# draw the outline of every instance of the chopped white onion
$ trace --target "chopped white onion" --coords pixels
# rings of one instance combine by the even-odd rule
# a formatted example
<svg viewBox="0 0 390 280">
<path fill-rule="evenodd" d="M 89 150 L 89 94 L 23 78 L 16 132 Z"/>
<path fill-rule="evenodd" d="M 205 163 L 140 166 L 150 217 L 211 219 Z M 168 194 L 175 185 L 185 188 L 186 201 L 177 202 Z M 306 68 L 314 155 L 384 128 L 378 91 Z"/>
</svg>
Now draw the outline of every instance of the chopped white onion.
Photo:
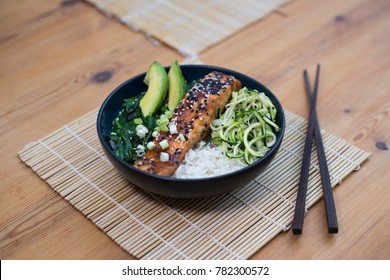
<svg viewBox="0 0 390 280">
<path fill-rule="evenodd" d="M 154 142 L 148 142 L 147 145 L 148 150 L 152 150 L 156 148 L 156 146 Z"/>
<path fill-rule="evenodd" d="M 160 155 L 160 160 L 161 162 L 165 162 L 169 161 L 169 154 L 164 152 L 161 152 Z"/>
<path fill-rule="evenodd" d="M 138 130 L 140 131 L 137 131 L 137 136 L 141 138 L 144 138 L 146 134 L 142 131 Z"/>
<path fill-rule="evenodd" d="M 170 134 L 177 134 L 178 132 L 177 127 L 174 123 L 170 122 L 172 123 L 169 123 L 169 126 Z"/>
<path fill-rule="evenodd" d="M 138 145 L 136 148 L 137 150 L 141 150 L 144 151 L 145 149 L 146 148 L 142 145 Z"/>
<path fill-rule="evenodd" d="M 146 128 L 144 125 L 140 124 L 138 126 L 137 124 L 136 130 L 137 132 L 143 130 L 145 129 L 143 128 Z"/>
<path fill-rule="evenodd" d="M 149 131 L 144 125 L 140 124 L 141 125 L 137 125 L 136 129 L 136 133 L 138 137 L 142 138 L 146 137 L 145 136 Z"/>
<path fill-rule="evenodd" d="M 159 144 L 163 150 L 167 149 L 169 146 L 169 142 L 165 139 L 161 141 L 160 140 Z"/>
</svg>

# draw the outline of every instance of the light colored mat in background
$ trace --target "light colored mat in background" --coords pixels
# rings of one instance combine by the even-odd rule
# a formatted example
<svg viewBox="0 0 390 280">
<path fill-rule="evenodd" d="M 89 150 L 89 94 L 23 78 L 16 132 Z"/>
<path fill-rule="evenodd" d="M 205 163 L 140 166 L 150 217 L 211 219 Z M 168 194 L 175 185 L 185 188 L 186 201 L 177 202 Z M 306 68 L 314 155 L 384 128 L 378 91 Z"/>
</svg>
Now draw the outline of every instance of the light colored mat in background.
<svg viewBox="0 0 390 280">
<path fill-rule="evenodd" d="M 165 197 L 146 192 L 126 181 L 116 172 L 103 153 L 97 136 L 95 125 L 98 111 L 94 111 L 42 139 L 26 146 L 19 154 L 20 158 L 56 191 L 109 236 L 121 247 L 136 257 L 142 259 L 247 259 L 280 232 L 288 230 L 292 222 L 300 171 L 306 125 L 306 120 L 292 113 L 286 111 L 287 127 L 283 143 L 275 159 L 267 170 L 253 182 L 241 189 L 229 194 L 199 199 L 177 199 Z M 326 132 L 323 132 L 324 141 L 333 187 L 354 170 L 358 170 L 361 163 L 368 158 L 369 154 Z M 307 197 L 307 208 L 322 197 L 321 181 L 315 151 L 313 151 Z"/>
<path fill-rule="evenodd" d="M 165 43 L 174 48 L 186 56 L 195 56 L 210 46 L 217 43 L 238 31 L 248 25 L 262 18 L 271 12 L 277 9 L 283 4 L 290 0 L 249 0 L 233 1 L 211 0 L 146 0 L 85 0 L 107 15 L 115 17 L 134 30 L 144 32 L 145 34 Z"/>
</svg>

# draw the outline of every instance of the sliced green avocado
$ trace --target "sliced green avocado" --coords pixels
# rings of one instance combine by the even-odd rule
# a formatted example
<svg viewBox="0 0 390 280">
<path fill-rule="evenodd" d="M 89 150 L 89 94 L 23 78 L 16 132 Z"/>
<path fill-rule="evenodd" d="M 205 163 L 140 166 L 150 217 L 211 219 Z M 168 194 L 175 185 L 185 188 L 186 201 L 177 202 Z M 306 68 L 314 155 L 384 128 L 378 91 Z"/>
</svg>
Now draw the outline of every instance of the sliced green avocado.
<svg viewBox="0 0 390 280">
<path fill-rule="evenodd" d="M 186 92 L 186 81 L 183 75 L 177 60 L 175 60 L 171 63 L 171 67 L 168 73 L 169 94 L 168 97 L 168 109 L 173 112 L 176 107 L 182 99 L 184 96 Z"/>
<path fill-rule="evenodd" d="M 139 105 L 141 109 L 144 116 L 151 115 L 155 114 L 159 109 L 164 101 L 166 97 L 168 86 L 168 77 L 166 72 L 162 65 L 155 60 L 149 67 L 149 68 L 144 79 L 144 81 L 148 86 L 147 92 L 141 100 Z"/>
</svg>

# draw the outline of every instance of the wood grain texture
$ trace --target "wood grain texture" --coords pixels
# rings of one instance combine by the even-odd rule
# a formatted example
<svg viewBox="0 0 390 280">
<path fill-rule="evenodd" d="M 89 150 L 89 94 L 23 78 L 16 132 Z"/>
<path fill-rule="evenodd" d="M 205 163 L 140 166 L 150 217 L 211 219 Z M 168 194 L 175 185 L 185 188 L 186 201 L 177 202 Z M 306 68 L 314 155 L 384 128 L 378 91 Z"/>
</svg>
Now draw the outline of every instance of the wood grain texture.
<svg viewBox="0 0 390 280">
<path fill-rule="evenodd" d="M 320 61 L 322 69 L 317 108 L 321 127 L 373 154 L 360 171 L 348 177 L 334 192 L 340 227 L 338 235 L 329 235 L 326 230 L 326 220 L 322 200 L 311 209 L 305 219 L 305 230 L 302 236 L 293 236 L 291 231 L 279 235 L 252 257 L 256 259 L 390 259 L 390 188 L 390 159 L 389 155 L 390 137 L 390 55 L 390 6 L 387 0 L 370 0 L 322 1 L 296 0 L 283 7 L 283 14 L 276 12 L 202 53 L 199 59 L 210 64 L 236 69 L 258 79 L 277 94 L 285 108 L 307 118 L 308 108 L 302 76 L 303 68 L 314 74 L 315 66 Z M 104 16 L 89 5 L 80 1 L 58 0 L 17 1 L 3 0 L 0 15 L 0 156 L 0 259 L 133 259 L 59 196 L 18 159 L 17 153 L 27 143 L 39 139 L 99 106 L 109 92 L 130 76 L 144 71 L 154 58 L 167 66 L 172 59 L 184 59 L 166 45 L 154 45 L 143 36 Z"/>
</svg>

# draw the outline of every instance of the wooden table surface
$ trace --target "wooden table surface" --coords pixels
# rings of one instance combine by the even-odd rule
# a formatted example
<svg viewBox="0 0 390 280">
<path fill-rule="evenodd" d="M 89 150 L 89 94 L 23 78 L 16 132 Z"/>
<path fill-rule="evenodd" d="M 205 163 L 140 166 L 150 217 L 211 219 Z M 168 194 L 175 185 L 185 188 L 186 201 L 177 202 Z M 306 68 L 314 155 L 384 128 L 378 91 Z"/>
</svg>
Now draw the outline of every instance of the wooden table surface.
<svg viewBox="0 0 390 280">
<path fill-rule="evenodd" d="M 322 68 L 318 105 L 318 113 L 322 128 L 373 154 L 358 171 L 353 173 L 333 190 L 339 217 L 340 230 L 338 235 L 328 235 L 322 199 L 306 215 L 303 236 L 295 236 L 289 231 L 278 235 L 254 255 L 252 259 L 390 259 L 390 117 L 390 2 L 386 0 L 332 0 L 328 1 L 296 0 L 286 5 L 278 12 L 272 14 L 203 52 L 199 57 L 205 63 L 234 69 L 252 76 L 268 86 L 280 99 L 284 108 L 307 118 L 308 108 L 301 71 L 307 67 L 313 78 L 316 63 L 321 62 Z M 56 193 L 17 157 L 17 153 L 28 143 L 41 138 L 99 106 L 110 91 L 132 75 L 145 71 L 153 59 L 167 65 L 174 59 L 182 61 L 183 57 L 170 47 L 151 43 L 146 37 L 101 14 L 93 7 L 79 0 L 41 0 L 29 1 L 2 0 L 0 12 L 0 160 L 0 259 L 134 259 Z"/>
</svg>

